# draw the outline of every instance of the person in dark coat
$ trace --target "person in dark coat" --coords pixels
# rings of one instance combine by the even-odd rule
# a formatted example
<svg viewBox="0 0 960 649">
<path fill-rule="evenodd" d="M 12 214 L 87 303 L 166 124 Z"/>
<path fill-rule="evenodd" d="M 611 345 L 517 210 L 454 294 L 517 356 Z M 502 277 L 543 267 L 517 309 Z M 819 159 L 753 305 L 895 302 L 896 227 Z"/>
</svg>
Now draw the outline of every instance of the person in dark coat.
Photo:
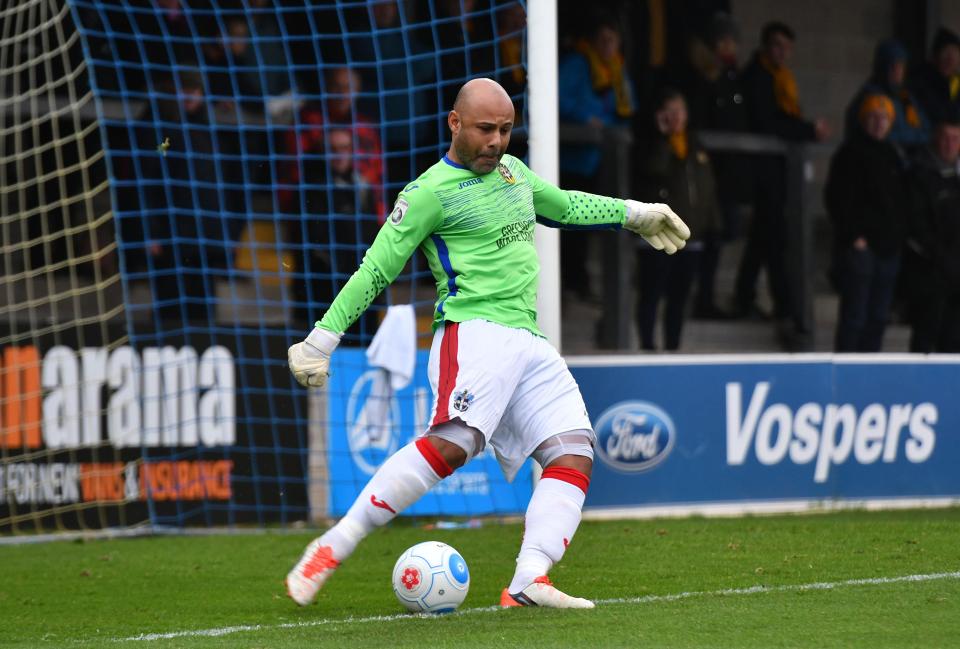
<svg viewBox="0 0 960 649">
<path fill-rule="evenodd" d="M 326 134 L 324 159 L 311 170 L 311 177 L 316 183 L 321 177 L 323 181 L 307 192 L 305 198 L 308 214 L 298 222 L 297 244 L 303 247 L 302 262 L 304 277 L 294 283 L 293 295 L 295 301 L 294 322 L 309 323 L 318 321 L 361 261 L 365 252 L 376 236 L 382 218 L 377 212 L 377 192 L 359 171 L 355 155 L 353 132 L 347 128 L 332 128 Z M 376 313 L 369 309 L 344 334 L 342 345 L 361 346 L 369 344 L 376 329 Z"/>
<path fill-rule="evenodd" d="M 834 229 L 835 274 L 840 294 L 839 314 L 835 342 L 836 352 L 880 352 L 893 298 L 903 246 L 909 225 L 911 208 L 908 186 L 901 156 L 887 138 L 894 119 L 894 106 L 885 94 L 865 96 L 859 111 L 860 129 L 850 135 L 832 157 L 825 190 L 825 201 Z"/>
<path fill-rule="evenodd" d="M 739 29 L 728 13 L 718 12 L 711 17 L 704 39 L 692 39 L 690 49 L 690 70 L 686 84 L 692 128 L 699 131 L 747 132 L 749 124 L 742 78 L 739 68 Z M 698 277 L 693 317 L 707 319 L 723 319 L 729 316 L 715 301 L 715 280 L 722 244 L 738 235 L 743 212 L 749 204 L 752 194 L 750 158 L 742 154 L 727 152 L 714 152 L 712 158 L 724 227 L 707 234 L 705 239 Z"/>
<path fill-rule="evenodd" d="M 126 240 L 143 241 L 156 305 L 156 315 L 170 327 L 189 321 L 213 323 L 215 319 L 215 284 L 218 277 L 227 277 L 233 260 L 235 242 L 244 223 L 242 203 L 237 191 L 228 188 L 238 186 L 239 180 L 230 176 L 223 162 L 236 153 L 225 150 L 210 122 L 201 74 L 195 68 L 183 68 L 176 77 L 163 80 L 158 84 L 161 93 L 156 101 L 152 128 L 138 129 L 137 155 L 140 167 L 142 194 L 142 217 L 121 230 Z"/>
<path fill-rule="evenodd" d="M 627 126 L 634 115 L 636 107 L 633 83 L 622 53 L 622 37 L 616 20 L 609 14 L 597 13 L 587 27 L 585 36 L 577 40 L 574 49 L 561 57 L 559 64 L 559 118 L 562 123 L 588 126 L 598 130 L 608 127 Z M 568 189 L 600 194 L 610 189 L 605 183 L 610 176 L 608 168 L 604 166 L 604 148 L 602 144 L 561 144 L 560 161 L 561 184 Z M 587 267 L 590 238 L 585 238 L 584 233 L 560 232 L 561 282 L 565 290 L 574 292 L 584 299 L 593 299 Z"/>
<path fill-rule="evenodd" d="M 781 156 L 754 155 L 753 217 L 736 278 L 735 307 L 737 315 L 744 316 L 757 311 L 755 304 L 756 285 L 760 270 L 766 268 L 776 319 L 791 322 L 798 331 L 803 326 L 793 304 L 785 261 L 787 246 L 786 199 L 787 191 L 785 162 Z M 791 28 L 778 21 L 764 26 L 761 38 L 762 46 L 744 71 L 744 91 L 751 128 L 755 132 L 779 137 L 791 141 L 810 141 L 826 139 L 830 133 L 829 125 L 822 119 L 808 121 L 801 113 L 796 81 L 789 67 L 795 36 Z"/>
<path fill-rule="evenodd" d="M 659 96 L 653 121 L 655 126 L 644 149 L 648 154 L 641 160 L 637 191 L 646 196 L 653 196 L 682 210 L 693 235 L 684 249 L 671 256 L 660 255 L 651 247 L 644 245 L 639 254 L 640 288 L 638 310 L 638 324 L 643 350 L 656 350 L 655 328 L 660 301 L 666 300 L 663 326 L 664 347 L 671 352 L 679 348 L 687 303 L 704 248 L 704 239 L 717 231 L 721 222 L 713 171 L 709 157 L 687 128 L 687 109 L 684 97 L 678 90 L 664 89 Z"/>
<path fill-rule="evenodd" d="M 935 34 L 930 59 L 922 65 L 912 74 L 911 84 L 918 101 L 930 120 L 935 124 L 951 118 L 960 107 L 960 38 L 955 32 L 941 27 Z"/>
<path fill-rule="evenodd" d="M 912 179 L 917 198 L 916 223 L 908 239 L 904 254 L 904 280 L 911 327 L 910 352 L 960 353 L 960 173 L 960 115 L 956 114 L 937 125 L 931 145 L 919 152 L 914 161 Z"/>
</svg>

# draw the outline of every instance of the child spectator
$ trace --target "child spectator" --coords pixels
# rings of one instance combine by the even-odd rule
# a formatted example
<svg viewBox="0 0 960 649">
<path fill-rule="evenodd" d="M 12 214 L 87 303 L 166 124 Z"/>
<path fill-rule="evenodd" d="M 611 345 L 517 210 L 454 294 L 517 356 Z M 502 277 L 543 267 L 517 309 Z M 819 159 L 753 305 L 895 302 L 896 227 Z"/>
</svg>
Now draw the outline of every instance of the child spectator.
<svg viewBox="0 0 960 649">
<path fill-rule="evenodd" d="M 929 140 L 930 130 L 929 122 L 923 110 L 905 84 L 907 65 L 907 52 L 898 41 L 891 39 L 880 41 L 875 50 L 873 71 L 870 77 L 854 98 L 847 109 L 845 130 L 848 134 L 859 130 L 859 112 L 865 95 L 882 94 L 889 98 L 894 108 L 894 117 L 887 141 L 905 150 L 915 149 L 926 144 Z"/>
<path fill-rule="evenodd" d="M 660 254 L 645 244 L 639 255 L 640 287 L 638 310 L 638 323 L 643 350 L 656 350 L 655 328 L 660 302 L 665 298 L 664 331 L 664 347 L 672 352 L 679 348 L 686 307 L 704 247 L 704 238 L 721 226 L 713 172 L 708 156 L 687 128 L 688 113 L 684 97 L 676 90 L 665 88 L 657 100 L 653 132 L 645 148 L 647 155 L 641 162 L 637 194 L 667 203 L 684 214 L 693 236 L 684 249 L 670 256 Z"/>
</svg>

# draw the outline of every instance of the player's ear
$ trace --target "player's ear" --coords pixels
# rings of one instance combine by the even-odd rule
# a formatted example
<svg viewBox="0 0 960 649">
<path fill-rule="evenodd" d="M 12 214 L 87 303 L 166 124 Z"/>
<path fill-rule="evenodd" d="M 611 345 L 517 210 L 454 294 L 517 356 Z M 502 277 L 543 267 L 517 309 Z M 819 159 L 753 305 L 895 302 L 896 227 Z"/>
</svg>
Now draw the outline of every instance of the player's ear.
<svg viewBox="0 0 960 649">
<path fill-rule="evenodd" d="M 461 123 L 460 117 L 456 110 L 451 110 L 448 115 L 448 126 L 452 134 L 456 135 L 459 130 Z"/>
</svg>

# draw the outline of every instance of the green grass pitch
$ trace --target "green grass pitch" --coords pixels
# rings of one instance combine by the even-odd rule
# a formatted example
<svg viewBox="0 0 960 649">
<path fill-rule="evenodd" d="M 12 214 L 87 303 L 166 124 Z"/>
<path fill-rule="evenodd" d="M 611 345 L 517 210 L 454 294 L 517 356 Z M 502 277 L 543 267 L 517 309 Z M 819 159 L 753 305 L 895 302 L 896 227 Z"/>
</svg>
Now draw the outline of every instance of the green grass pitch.
<svg viewBox="0 0 960 649">
<path fill-rule="evenodd" d="M 960 647 L 960 508 L 938 510 L 841 513 L 725 519 L 697 518 L 583 523 L 563 562 L 550 574 L 557 587 L 600 602 L 593 611 L 494 610 L 500 591 L 509 580 L 520 539 L 520 525 L 490 524 L 479 529 L 430 531 L 400 523 L 371 535 L 330 581 L 315 605 L 300 609 L 284 596 L 282 578 L 313 534 L 275 533 L 194 537 L 166 537 L 0 546 L 0 647 L 114 647 L 118 648 L 211 647 L 729 647 Z M 404 615 L 390 590 L 390 573 L 396 557 L 408 546 L 431 538 L 448 542 L 464 554 L 471 571 L 471 591 L 459 614 L 427 618 Z"/>
</svg>

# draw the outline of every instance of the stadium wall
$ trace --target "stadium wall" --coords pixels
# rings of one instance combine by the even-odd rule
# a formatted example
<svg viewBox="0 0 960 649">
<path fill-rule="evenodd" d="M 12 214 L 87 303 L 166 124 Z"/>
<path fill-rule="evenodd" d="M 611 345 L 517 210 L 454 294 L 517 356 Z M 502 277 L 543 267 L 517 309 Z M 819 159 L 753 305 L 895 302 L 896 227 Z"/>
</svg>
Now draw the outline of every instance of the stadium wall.
<svg viewBox="0 0 960 649">
<path fill-rule="evenodd" d="M 883 355 L 706 356 L 702 357 L 568 357 L 568 363 L 580 386 L 598 436 L 597 457 L 585 509 L 594 517 L 791 511 L 850 506 L 886 507 L 960 503 L 960 475 L 954 470 L 960 460 L 960 416 L 955 387 L 960 379 L 960 359 L 949 356 Z"/>
</svg>

